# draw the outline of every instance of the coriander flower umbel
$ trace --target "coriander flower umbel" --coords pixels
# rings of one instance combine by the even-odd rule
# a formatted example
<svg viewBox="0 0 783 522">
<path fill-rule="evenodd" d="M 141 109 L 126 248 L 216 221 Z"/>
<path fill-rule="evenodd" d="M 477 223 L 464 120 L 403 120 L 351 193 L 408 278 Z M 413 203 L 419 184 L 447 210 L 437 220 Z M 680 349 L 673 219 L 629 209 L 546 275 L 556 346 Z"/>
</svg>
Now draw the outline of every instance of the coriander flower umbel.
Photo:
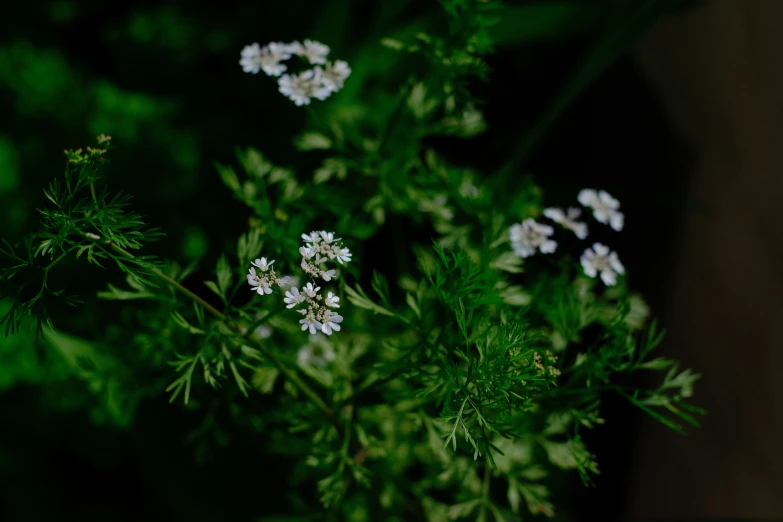
<svg viewBox="0 0 783 522">
<path fill-rule="evenodd" d="M 311 283 L 310 283 L 299 292 L 296 288 L 292 288 L 291 293 L 297 296 L 295 304 L 304 304 L 306 307 L 296 310 L 305 317 L 298 322 L 302 325 L 301 330 L 309 330 L 311 334 L 315 334 L 319 330 L 325 334 L 330 335 L 335 331 L 339 331 L 343 317 L 329 309 L 330 306 L 335 307 L 337 299 L 330 291 L 325 301 L 319 291 L 320 287 L 315 286 Z"/>
<path fill-rule="evenodd" d="M 620 202 L 603 190 L 597 192 L 593 189 L 583 189 L 579 193 L 577 198 L 580 204 L 593 210 L 593 215 L 596 220 L 603 224 L 609 224 L 611 228 L 617 231 L 621 231 L 624 224 L 624 216 L 619 210 Z"/>
<path fill-rule="evenodd" d="M 309 234 L 302 234 L 302 238 L 305 242 L 305 246 L 300 247 L 300 253 L 302 256 L 301 267 L 309 276 L 320 278 L 328 282 L 337 275 L 334 270 L 324 270 L 320 267 L 330 261 L 335 260 L 341 264 L 348 263 L 351 259 L 351 254 L 349 249 L 342 246 L 340 238 L 335 238 L 333 232 L 319 231 L 314 231 Z"/>
<path fill-rule="evenodd" d="M 509 230 L 509 234 L 513 251 L 521 257 L 526 258 L 534 255 L 537 248 L 542 253 L 552 253 L 556 250 L 557 244 L 554 240 L 550 240 L 548 236 L 552 235 L 554 231 L 552 227 L 538 223 L 529 217 L 520 224 L 518 223 L 512 225 Z"/>
<path fill-rule="evenodd" d="M 322 85 L 321 78 L 319 72 L 313 68 L 294 75 L 285 74 L 281 76 L 278 82 L 279 88 L 279 92 L 291 99 L 298 106 L 309 105 L 312 98 L 323 100 L 331 94 L 331 90 Z"/>
<path fill-rule="evenodd" d="M 324 100 L 342 88 L 351 71 L 347 62 L 340 60 L 329 62 L 326 58 L 330 49 L 325 44 L 307 39 L 303 44 L 297 41 L 289 43 L 272 42 L 261 48 L 257 42 L 242 49 L 240 63 L 244 71 L 255 74 L 262 70 L 269 76 L 279 76 L 278 83 L 279 91 L 293 101 L 298 106 L 309 105 L 312 99 Z M 315 67 L 293 74 L 283 74 L 288 68 L 282 62 L 288 60 L 295 55 L 302 58 Z"/>
<path fill-rule="evenodd" d="M 625 270 L 619 259 L 617 254 L 604 245 L 599 243 L 594 243 L 593 247 L 585 250 L 580 259 L 580 261 L 586 275 L 594 279 L 599 272 L 602 280 L 607 286 L 612 286 L 616 284 L 616 274 L 625 274 Z"/>
<path fill-rule="evenodd" d="M 572 230 L 579 239 L 585 239 L 588 234 L 587 224 L 575 221 L 581 216 L 581 209 L 574 207 L 569 207 L 566 214 L 563 209 L 557 208 L 548 208 L 543 211 L 544 216 L 556 222 L 565 228 Z"/>
<path fill-rule="evenodd" d="M 251 286 L 251 290 L 256 291 L 259 295 L 272 294 L 272 285 L 282 286 L 285 282 L 285 278 L 278 278 L 271 266 L 275 261 L 267 262 L 266 258 L 260 258 L 251 263 L 253 265 L 249 270 L 247 277 L 247 281 Z M 257 272 L 256 268 L 260 269 Z"/>
<path fill-rule="evenodd" d="M 294 286 L 287 292 L 284 300 L 287 304 L 287 308 L 293 308 L 299 305 L 304 305 L 296 311 L 304 316 L 299 322 L 302 326 L 302 330 L 309 330 L 311 334 L 319 331 L 327 335 L 340 330 L 343 317 L 332 310 L 340 307 L 339 303 L 340 298 L 330 291 L 325 297 L 320 293 L 321 289 L 313 280 L 300 289 Z M 301 235 L 306 244 L 299 249 L 302 258 L 300 266 L 312 279 L 321 279 L 327 283 L 338 276 L 334 269 L 329 269 L 327 265 L 335 260 L 341 264 L 350 261 L 351 255 L 350 251 L 342 245 L 340 238 L 335 238 L 334 232 L 322 231 L 315 231 Z"/>
<path fill-rule="evenodd" d="M 306 244 L 299 249 L 302 256 L 301 267 L 313 279 L 300 288 L 298 281 L 291 277 L 278 278 L 272 266 L 275 262 L 264 257 L 254 260 L 246 278 L 252 289 L 261 295 L 272 293 L 272 286 L 277 284 L 284 292 L 284 302 L 287 309 L 294 309 L 303 316 L 299 321 L 302 330 L 315 334 L 319 332 L 328 335 L 340 330 L 343 317 L 335 311 L 340 308 L 340 297 L 329 291 L 324 298 L 316 279 L 328 282 L 337 277 L 337 271 L 326 266 L 336 260 L 340 263 L 350 262 L 351 252 L 341 244 L 341 238 L 336 238 L 333 232 L 315 231 L 308 234 L 301 234 Z M 271 334 L 271 330 L 257 333 Z"/>
</svg>

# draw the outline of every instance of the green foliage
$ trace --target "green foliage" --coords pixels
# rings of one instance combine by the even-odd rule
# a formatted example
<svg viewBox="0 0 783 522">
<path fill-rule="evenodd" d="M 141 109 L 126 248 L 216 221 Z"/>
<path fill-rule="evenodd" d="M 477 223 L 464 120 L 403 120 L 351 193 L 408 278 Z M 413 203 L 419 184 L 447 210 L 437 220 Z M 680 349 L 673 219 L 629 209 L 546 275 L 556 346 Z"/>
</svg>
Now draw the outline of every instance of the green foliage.
<svg viewBox="0 0 783 522">
<path fill-rule="evenodd" d="M 266 437 L 273 452 L 292 457 L 293 469 L 281 471 L 278 479 L 311 494 L 292 494 L 290 520 L 311 520 L 326 507 L 334 520 L 512 520 L 527 512 L 552 516 L 559 501 L 549 489 L 558 471 L 576 472 L 587 485 L 600 468 L 581 435 L 602 422 L 600 401 L 606 392 L 617 393 L 667 426 L 682 432 L 681 422 L 694 425 L 701 410 L 688 403 L 697 376 L 674 361 L 649 358 L 662 337 L 641 298 L 631 293 L 623 279 L 612 289 L 581 274 L 575 252 L 558 253 L 553 264 L 542 256 L 522 258 L 510 249 L 507 232 L 513 223 L 542 215 L 545 197 L 529 177 L 502 184 L 551 119 L 620 51 L 620 47 L 600 42 L 583 70 L 503 169 L 493 173 L 454 164 L 439 152 L 436 138 L 467 139 L 487 129 L 469 86 L 488 79 L 487 55 L 497 45 L 578 30 L 573 17 L 595 7 L 566 2 L 506 7 L 492 0 L 442 0 L 436 25 L 395 32 L 357 54 L 355 71 L 338 97 L 311 110 L 304 128 L 292 142 L 298 157 L 287 167 L 272 159 L 277 150 L 237 149 L 235 165 L 216 163 L 217 174 L 236 202 L 234 213 L 246 220 L 242 233 L 229 238 L 202 261 L 183 266 L 150 255 L 151 243 L 163 235 L 134 210 L 131 198 L 104 185 L 110 138 L 100 135 L 98 147 L 66 152 L 66 173 L 48 184 L 39 228 L 17 244 L 2 241 L 0 275 L 4 300 L 0 322 L 9 340 L 0 345 L 0 384 L 25 379 L 48 386 L 30 355 L 34 338 L 48 355 L 65 361 L 73 378 L 83 381 L 94 416 L 131 430 L 139 403 L 164 397 L 176 408 L 199 415 L 187 439 L 200 459 L 235 434 Z M 260 256 L 274 260 L 279 274 L 301 273 L 301 234 L 333 229 L 352 250 L 353 262 L 340 264 L 329 289 L 340 299 L 341 331 L 308 337 L 280 294 L 248 294 L 247 271 Z M 67 334 L 62 305 L 79 306 L 67 270 L 84 261 L 106 280 L 96 297 L 112 310 L 110 323 L 95 326 L 89 339 Z M 145 45 L 167 35 L 175 17 L 168 10 L 160 16 L 136 15 L 126 30 Z M 640 370 L 665 372 L 659 388 L 644 390 L 628 384 L 627 376 Z M 194 28 L 181 28 L 165 41 L 173 53 L 195 44 Z M 107 84 L 98 90 L 100 103 L 120 112 L 128 100 Z M 384 81 L 370 63 L 377 52 L 403 72 Z M 508 29 L 527 16 L 546 21 L 547 30 L 529 21 L 516 38 Z M 134 111 L 149 116 L 163 109 L 139 96 Z M 28 96 L 44 109 L 54 96 L 42 87 Z M 649 23 L 651 6 L 632 13 L 636 26 Z M 625 42 L 633 31 L 595 22 L 619 32 L 608 40 Z M 62 66 L 53 58 L 28 73 L 34 80 L 43 74 L 37 68 Z M 218 410 L 231 412 L 218 422 Z"/>
</svg>

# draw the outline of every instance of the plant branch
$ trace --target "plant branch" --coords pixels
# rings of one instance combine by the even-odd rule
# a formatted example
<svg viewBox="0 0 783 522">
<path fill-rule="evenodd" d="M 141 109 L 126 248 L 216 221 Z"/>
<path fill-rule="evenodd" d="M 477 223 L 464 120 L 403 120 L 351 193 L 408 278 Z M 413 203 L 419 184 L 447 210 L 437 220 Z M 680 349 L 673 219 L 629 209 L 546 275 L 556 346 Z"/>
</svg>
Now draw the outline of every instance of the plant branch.
<svg viewBox="0 0 783 522">
<path fill-rule="evenodd" d="M 250 337 L 249 341 L 271 362 L 298 388 L 317 406 L 329 417 L 334 417 L 334 412 L 314 390 L 304 382 L 294 371 L 289 368 L 256 339 Z M 152 272 L 182 294 L 200 305 L 213 316 L 224 323 L 237 334 L 242 335 L 240 327 L 227 316 L 205 300 L 157 268 L 153 268 Z M 134 255 L 110 241 L 103 241 L 103 245 L 131 260 L 137 259 Z M 90 237 L 83 233 L 83 237 Z"/>
</svg>

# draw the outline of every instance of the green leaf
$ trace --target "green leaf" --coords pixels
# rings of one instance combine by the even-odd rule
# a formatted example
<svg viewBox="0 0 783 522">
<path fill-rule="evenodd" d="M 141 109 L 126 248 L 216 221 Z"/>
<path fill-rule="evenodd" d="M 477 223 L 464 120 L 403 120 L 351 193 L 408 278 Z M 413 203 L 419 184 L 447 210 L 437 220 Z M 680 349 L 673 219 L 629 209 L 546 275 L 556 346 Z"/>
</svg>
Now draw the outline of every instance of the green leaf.
<svg viewBox="0 0 783 522">
<path fill-rule="evenodd" d="M 337 179 L 345 179 L 347 174 L 347 167 L 343 159 L 335 158 L 326 158 L 323 163 L 322 166 L 315 170 L 314 175 L 314 183 L 319 184 L 324 183 L 336 175 Z"/>
<path fill-rule="evenodd" d="M 478 498 L 479 499 L 475 499 L 450 506 L 448 512 L 449 518 L 453 520 L 461 518 L 466 517 L 472 513 L 481 503 L 482 499 Z"/>
<path fill-rule="evenodd" d="M 230 287 L 232 279 L 232 270 L 225 255 L 221 255 L 218 260 L 216 269 L 217 281 L 217 285 L 220 290 L 222 295 L 225 296 Z"/>
<path fill-rule="evenodd" d="M 642 363 L 635 365 L 634 369 L 659 370 L 663 370 L 675 364 L 675 361 L 669 359 L 663 358 L 658 358 Z"/>
<path fill-rule="evenodd" d="M 295 145 L 299 151 L 320 150 L 326 150 L 331 148 L 332 146 L 331 140 L 326 136 L 317 132 L 310 131 L 302 134 L 295 141 Z"/>
<path fill-rule="evenodd" d="M 155 298 L 155 294 L 149 292 L 129 273 L 126 279 L 129 285 L 137 291 L 133 291 L 123 290 L 111 284 L 107 284 L 107 291 L 97 292 L 97 297 L 108 300 L 122 300 L 145 299 Z"/>
<path fill-rule="evenodd" d="M 230 189 L 236 194 L 240 194 L 241 190 L 241 186 L 238 177 L 235 172 L 233 168 L 228 166 L 215 165 L 218 172 L 225 185 Z"/>
<path fill-rule="evenodd" d="M 252 382 L 253 387 L 263 394 L 268 394 L 272 393 L 276 380 L 280 373 L 278 369 L 273 367 L 257 367 L 253 373 Z"/>
<path fill-rule="evenodd" d="M 363 290 L 357 284 L 357 290 L 355 290 L 349 286 L 346 285 L 345 290 L 349 301 L 356 306 L 373 311 L 375 313 L 393 317 L 398 316 L 393 312 L 377 304 L 371 300 L 369 298 Z"/>
<path fill-rule="evenodd" d="M 225 293 L 218 288 L 218 285 L 213 281 L 204 281 L 205 286 L 208 288 L 218 296 L 222 299 L 225 299 Z"/>
<path fill-rule="evenodd" d="M 406 293 L 406 302 L 408 305 L 414 312 L 416 314 L 417 318 L 421 319 L 421 312 L 416 300 L 414 296 L 410 293 Z"/>
<path fill-rule="evenodd" d="M 260 253 L 262 248 L 263 242 L 261 238 L 261 232 L 257 229 L 253 229 L 239 237 L 237 247 L 240 268 L 245 272 L 253 260 L 255 260 Z"/>
<path fill-rule="evenodd" d="M 197 328 L 190 325 L 180 313 L 176 311 L 172 311 L 170 315 L 175 321 L 179 325 L 190 333 L 196 335 L 202 335 L 206 333 L 202 330 Z"/>
<path fill-rule="evenodd" d="M 497 270 L 501 270 L 513 273 L 519 273 L 523 272 L 523 259 L 512 251 L 508 251 L 501 254 L 490 263 L 490 267 Z"/>
</svg>

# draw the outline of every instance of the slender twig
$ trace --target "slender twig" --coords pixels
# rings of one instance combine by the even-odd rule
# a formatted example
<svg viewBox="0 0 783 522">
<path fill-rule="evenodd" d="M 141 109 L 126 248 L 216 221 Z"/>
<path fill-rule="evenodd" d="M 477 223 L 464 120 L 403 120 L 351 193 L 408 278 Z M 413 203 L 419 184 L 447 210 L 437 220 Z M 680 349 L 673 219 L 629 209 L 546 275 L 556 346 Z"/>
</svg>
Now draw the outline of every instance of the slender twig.
<svg viewBox="0 0 783 522">
<path fill-rule="evenodd" d="M 480 508 L 480 512 L 478 520 L 486 520 L 487 510 L 489 504 L 490 482 L 490 466 L 485 463 L 485 468 L 482 487 L 482 500 Z"/>
<path fill-rule="evenodd" d="M 255 338 L 248 339 L 251 343 L 271 362 L 298 388 L 317 406 L 329 417 L 335 415 L 333 411 L 318 394 L 299 377 L 294 371 L 289 368 Z M 177 291 L 199 304 L 212 315 L 221 321 L 237 334 L 242 335 L 240 328 L 235 322 L 208 302 L 157 268 L 152 268 L 152 272 L 171 286 Z M 102 244 L 131 260 L 137 259 L 134 255 L 110 241 L 103 241 Z"/>
</svg>

